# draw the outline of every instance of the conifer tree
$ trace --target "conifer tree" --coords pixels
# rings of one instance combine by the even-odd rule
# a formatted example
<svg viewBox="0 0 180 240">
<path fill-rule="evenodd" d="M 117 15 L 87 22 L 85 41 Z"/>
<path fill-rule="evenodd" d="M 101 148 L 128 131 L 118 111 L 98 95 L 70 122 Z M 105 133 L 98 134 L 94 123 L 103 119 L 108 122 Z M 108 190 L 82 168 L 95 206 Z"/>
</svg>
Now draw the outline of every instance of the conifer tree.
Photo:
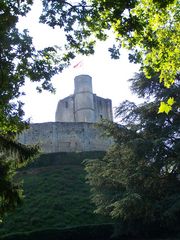
<svg viewBox="0 0 180 240">
<path fill-rule="evenodd" d="M 180 136 L 179 128 L 180 118 L 178 107 L 168 114 L 157 114 L 158 104 L 158 100 L 165 100 L 173 93 L 178 104 L 179 104 L 179 84 L 177 80 L 169 92 L 159 81 L 158 76 L 155 75 L 151 80 L 146 79 L 144 74 L 140 73 L 130 80 L 132 85 L 130 89 L 140 97 L 143 97 L 146 101 L 140 105 L 127 101 L 123 102 L 116 110 L 116 113 L 119 118 L 120 124 L 104 121 L 100 125 L 106 133 L 114 138 L 114 144 L 107 152 L 103 159 L 86 161 L 85 166 L 87 173 L 87 179 L 92 191 L 92 200 L 96 205 L 95 213 L 105 214 L 122 223 L 120 225 L 125 227 L 125 231 L 132 234 L 136 231 L 146 234 L 150 234 L 154 231 L 158 232 L 175 231 L 179 228 L 178 223 L 180 219 Z"/>
</svg>

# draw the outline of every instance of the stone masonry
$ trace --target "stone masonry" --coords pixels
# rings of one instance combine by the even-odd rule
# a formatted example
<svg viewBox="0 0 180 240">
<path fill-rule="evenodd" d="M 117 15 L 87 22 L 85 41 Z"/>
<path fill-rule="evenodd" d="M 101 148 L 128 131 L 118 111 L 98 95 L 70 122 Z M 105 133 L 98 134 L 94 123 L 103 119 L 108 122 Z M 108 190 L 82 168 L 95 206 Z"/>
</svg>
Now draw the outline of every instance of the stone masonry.
<svg viewBox="0 0 180 240">
<path fill-rule="evenodd" d="M 42 123 L 31 124 L 30 129 L 26 130 L 24 133 L 19 136 L 19 142 L 26 144 L 39 144 L 42 149 L 43 153 L 62 152 L 72 152 L 95 151 L 106 151 L 108 147 L 112 144 L 112 139 L 102 136 L 102 132 L 92 123 L 72 123 L 50 122 Z"/>
<path fill-rule="evenodd" d="M 92 80 L 90 76 L 86 75 L 80 75 L 75 78 L 75 87 L 74 94 L 67 97 L 59 101 L 57 108 L 56 115 L 56 122 L 52 122 L 40 123 L 31 124 L 29 129 L 23 132 L 19 137 L 19 141 L 24 144 L 39 144 L 39 145 L 44 153 L 60 152 L 93 151 L 106 151 L 113 141 L 109 138 L 103 137 L 100 129 L 96 127 L 96 123 L 103 119 L 107 119 L 112 121 L 112 104 L 110 99 L 106 99 L 96 96 L 96 94 L 93 94 L 92 87 Z"/>
<path fill-rule="evenodd" d="M 59 101 L 56 112 L 55 121 L 60 122 L 97 122 L 101 120 L 102 119 L 107 119 L 111 121 L 113 120 L 112 113 L 112 103 L 110 99 L 105 99 L 94 94 L 92 88 L 92 78 L 88 75 L 80 75 L 75 77 L 74 82 L 74 94 L 71 95 Z"/>
</svg>

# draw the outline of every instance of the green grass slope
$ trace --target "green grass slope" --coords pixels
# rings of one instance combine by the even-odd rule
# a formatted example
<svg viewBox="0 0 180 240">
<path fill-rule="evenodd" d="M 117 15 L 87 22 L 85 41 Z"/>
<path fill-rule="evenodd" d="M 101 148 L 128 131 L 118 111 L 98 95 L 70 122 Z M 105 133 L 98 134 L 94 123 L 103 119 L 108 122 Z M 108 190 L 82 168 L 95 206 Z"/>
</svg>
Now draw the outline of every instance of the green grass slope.
<svg viewBox="0 0 180 240">
<path fill-rule="evenodd" d="M 100 152 L 88 152 L 86 153 L 56 153 L 43 155 L 37 160 L 19 173 L 19 177 L 24 180 L 24 190 L 25 198 L 22 206 L 18 208 L 15 212 L 8 215 L 0 226 L 0 236 L 5 234 L 30 231 L 53 228 L 60 228 L 91 224 L 98 224 L 106 222 L 110 222 L 110 220 L 93 214 L 94 206 L 90 200 L 90 191 L 89 187 L 85 182 L 85 173 L 82 162 L 85 159 L 89 159 L 102 157 L 104 153 Z"/>
</svg>

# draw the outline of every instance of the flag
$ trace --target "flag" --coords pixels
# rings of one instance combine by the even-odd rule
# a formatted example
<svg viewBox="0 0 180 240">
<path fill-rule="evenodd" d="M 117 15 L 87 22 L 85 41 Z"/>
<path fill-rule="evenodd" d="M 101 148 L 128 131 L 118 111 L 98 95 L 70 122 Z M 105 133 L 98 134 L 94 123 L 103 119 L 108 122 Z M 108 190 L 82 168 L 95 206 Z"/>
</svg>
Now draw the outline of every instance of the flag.
<svg viewBox="0 0 180 240">
<path fill-rule="evenodd" d="M 83 61 L 79 61 L 78 63 L 73 66 L 73 68 L 79 68 L 83 66 Z"/>
</svg>

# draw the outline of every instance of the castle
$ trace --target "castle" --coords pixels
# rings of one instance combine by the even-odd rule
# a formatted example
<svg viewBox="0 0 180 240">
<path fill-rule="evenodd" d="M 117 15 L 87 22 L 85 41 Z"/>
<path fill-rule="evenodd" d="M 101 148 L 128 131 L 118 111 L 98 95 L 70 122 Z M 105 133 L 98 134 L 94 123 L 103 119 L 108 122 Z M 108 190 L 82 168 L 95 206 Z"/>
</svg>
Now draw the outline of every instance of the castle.
<svg viewBox="0 0 180 240">
<path fill-rule="evenodd" d="M 58 102 L 57 108 L 55 116 L 55 122 L 39 123 L 31 124 L 29 129 L 21 134 L 19 137 L 19 142 L 26 144 L 39 144 L 42 149 L 43 153 L 60 152 L 90 151 L 106 151 L 108 147 L 112 144 L 112 139 L 102 137 L 102 131 L 96 127 L 95 123 L 99 122 L 102 119 L 107 119 L 111 121 L 113 120 L 112 111 L 112 103 L 110 99 L 105 99 L 94 94 L 92 88 L 92 78 L 88 75 L 80 75 L 75 77 L 74 82 L 74 94 L 67 97 L 63 99 Z"/>
<path fill-rule="evenodd" d="M 86 75 L 80 75 L 75 77 L 74 82 L 74 94 L 67 97 L 59 101 L 56 112 L 55 121 L 58 122 L 91 122 L 89 123 L 99 122 L 102 118 L 105 119 L 112 121 L 113 117 L 112 116 L 112 103 L 110 99 L 106 99 L 96 96 L 96 94 L 93 94 L 92 85 L 92 79 L 90 76 Z"/>
</svg>

